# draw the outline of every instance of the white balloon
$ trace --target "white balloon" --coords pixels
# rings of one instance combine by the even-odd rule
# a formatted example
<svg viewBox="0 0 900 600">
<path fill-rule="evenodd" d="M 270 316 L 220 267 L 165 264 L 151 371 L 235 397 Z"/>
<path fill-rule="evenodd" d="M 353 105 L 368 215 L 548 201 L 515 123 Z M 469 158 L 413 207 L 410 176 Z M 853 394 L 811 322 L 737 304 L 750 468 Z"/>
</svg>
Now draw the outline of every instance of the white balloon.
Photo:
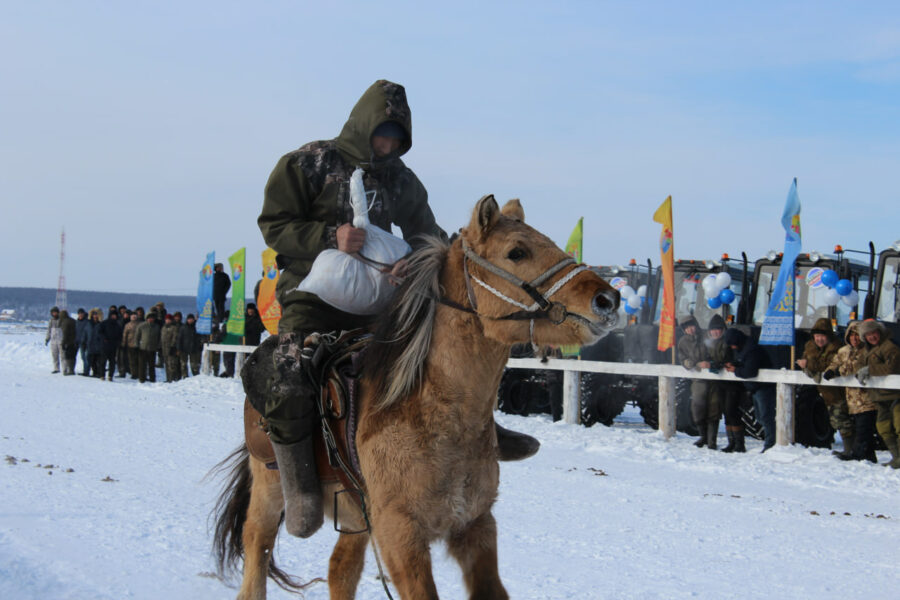
<svg viewBox="0 0 900 600">
<path fill-rule="evenodd" d="M 826 305 L 830 306 L 834 306 L 839 302 L 841 297 L 835 289 L 830 288 L 825 291 L 824 296 L 824 301 Z"/>
<path fill-rule="evenodd" d="M 725 272 L 721 272 L 716 275 L 716 288 L 720 291 L 731 285 L 732 279 L 729 273 Z"/>
<path fill-rule="evenodd" d="M 626 300 L 635 295 L 635 290 L 629 285 L 624 285 L 619 291 L 620 297 Z"/>
<path fill-rule="evenodd" d="M 716 275 L 710 274 L 705 277 L 702 282 L 702 286 L 708 297 L 715 296 L 717 291 L 716 284 Z"/>
<path fill-rule="evenodd" d="M 640 285 L 636 292 L 638 296 L 642 297 L 646 297 L 647 295 L 647 286 L 645 285 Z"/>
<path fill-rule="evenodd" d="M 841 297 L 841 302 L 850 307 L 856 307 L 858 303 L 859 299 L 859 293 L 854 289 L 851 293 L 845 296 Z"/>
<path fill-rule="evenodd" d="M 642 302 L 642 298 L 636 294 L 630 296 L 627 300 L 628 305 L 635 309 L 641 308 Z"/>
</svg>

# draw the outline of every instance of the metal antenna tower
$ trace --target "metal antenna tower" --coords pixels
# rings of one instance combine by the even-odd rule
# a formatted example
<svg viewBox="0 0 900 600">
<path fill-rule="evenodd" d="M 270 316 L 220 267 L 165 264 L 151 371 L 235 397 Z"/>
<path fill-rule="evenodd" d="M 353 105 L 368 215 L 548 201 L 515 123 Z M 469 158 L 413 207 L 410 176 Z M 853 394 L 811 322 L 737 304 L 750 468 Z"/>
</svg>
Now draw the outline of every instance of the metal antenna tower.
<svg viewBox="0 0 900 600">
<path fill-rule="evenodd" d="M 58 286 L 56 294 L 56 305 L 61 310 L 67 309 L 67 295 L 64 271 L 65 247 L 65 232 L 63 227 L 61 234 L 60 250 L 59 271 Z"/>
</svg>

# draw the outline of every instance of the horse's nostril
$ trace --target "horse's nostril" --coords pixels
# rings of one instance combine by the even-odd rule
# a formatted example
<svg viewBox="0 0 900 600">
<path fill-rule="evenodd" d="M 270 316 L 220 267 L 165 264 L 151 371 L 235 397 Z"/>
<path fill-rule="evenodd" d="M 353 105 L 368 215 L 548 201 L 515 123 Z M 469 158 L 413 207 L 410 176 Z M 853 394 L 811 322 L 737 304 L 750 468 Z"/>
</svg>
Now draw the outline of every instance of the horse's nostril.
<svg viewBox="0 0 900 600">
<path fill-rule="evenodd" d="M 618 291 L 614 290 L 606 290 L 608 291 L 599 292 L 595 295 L 592 301 L 592 311 L 598 315 L 604 315 L 617 310 L 619 306 L 620 298 Z"/>
</svg>

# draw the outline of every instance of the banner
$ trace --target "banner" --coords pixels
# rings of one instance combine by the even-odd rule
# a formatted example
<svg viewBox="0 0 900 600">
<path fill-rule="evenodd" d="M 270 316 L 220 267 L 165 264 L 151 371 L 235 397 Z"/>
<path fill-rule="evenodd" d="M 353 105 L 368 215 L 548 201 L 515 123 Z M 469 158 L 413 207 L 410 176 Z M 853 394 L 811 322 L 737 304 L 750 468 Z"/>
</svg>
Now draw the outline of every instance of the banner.
<svg viewBox="0 0 900 600">
<path fill-rule="evenodd" d="M 658 351 L 664 351 L 674 346 L 675 328 L 674 262 L 673 226 L 672 211 L 672 199 L 669 195 L 653 215 L 653 220 L 662 225 L 660 240 L 661 267 L 664 287 L 663 292 L 663 303 L 660 315 L 660 323 L 658 339 Z"/>
<path fill-rule="evenodd" d="M 582 259 L 583 255 L 582 251 L 583 247 L 583 217 L 580 217 L 565 247 L 565 252 L 579 263 L 583 262 Z M 560 350 L 561 354 L 566 357 L 580 357 L 581 345 L 561 345 Z"/>
<path fill-rule="evenodd" d="M 277 334 L 278 323 L 281 317 L 281 307 L 276 298 L 276 287 L 279 275 L 276 263 L 277 252 L 268 248 L 262 252 L 262 270 L 263 276 L 260 282 L 256 300 L 258 312 L 267 331 L 273 335 Z"/>
<path fill-rule="evenodd" d="M 197 299 L 197 310 L 196 333 L 207 335 L 211 333 L 212 320 L 213 316 L 213 278 L 215 259 L 215 252 L 209 252 L 207 256 L 199 275 L 199 279 Z"/>
<path fill-rule="evenodd" d="M 794 279 L 795 261 L 802 248 L 800 220 L 801 207 L 797 191 L 797 181 L 795 177 L 790 188 L 781 220 L 785 233 L 785 243 L 783 255 L 778 275 L 760 333 L 759 345 L 793 345 L 795 341 L 794 330 Z"/>
<path fill-rule="evenodd" d="M 245 297 L 246 263 L 245 261 L 246 249 L 242 248 L 229 257 L 229 261 L 231 268 L 232 287 L 231 290 L 232 295 L 229 310 L 229 318 L 226 325 L 228 335 L 240 337 L 244 335 L 245 329 L 245 320 L 246 304 Z"/>
</svg>

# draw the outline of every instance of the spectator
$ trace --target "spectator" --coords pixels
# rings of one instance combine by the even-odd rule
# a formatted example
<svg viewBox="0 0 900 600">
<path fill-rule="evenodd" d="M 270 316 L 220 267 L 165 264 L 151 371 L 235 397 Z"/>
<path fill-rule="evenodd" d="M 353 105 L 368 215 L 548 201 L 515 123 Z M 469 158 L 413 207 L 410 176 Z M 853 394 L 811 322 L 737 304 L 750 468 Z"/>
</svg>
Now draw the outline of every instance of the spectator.
<svg viewBox="0 0 900 600">
<path fill-rule="evenodd" d="M 138 315 L 138 320 L 140 323 L 144 322 L 145 318 L 146 318 L 145 311 L 143 307 L 137 306 L 134 312 Z"/>
<path fill-rule="evenodd" d="M 235 334 L 228 333 L 228 323 L 230 316 L 230 309 L 224 312 L 224 321 L 221 325 L 221 339 L 219 343 L 230 345 L 240 345 L 242 341 L 241 337 Z M 236 353 L 232 352 L 224 352 L 222 360 L 224 370 L 220 377 L 234 377 L 235 371 Z"/>
<path fill-rule="evenodd" d="M 82 371 L 81 375 L 88 376 L 90 371 L 90 364 L 87 351 L 87 342 L 88 324 L 87 313 L 83 308 L 79 308 L 77 312 L 77 319 L 75 323 L 76 327 L 76 336 L 75 343 L 77 348 L 80 352 L 82 360 Z"/>
<path fill-rule="evenodd" d="M 711 404 L 715 403 L 718 407 L 714 417 L 716 424 L 716 434 L 718 430 L 719 413 L 724 411 L 728 444 L 721 451 L 730 453 L 734 452 L 741 453 L 746 452 L 741 409 L 741 403 L 743 396 L 743 386 L 734 382 L 728 381 L 716 380 L 710 382 Z M 710 350 L 710 358 L 709 371 L 716 374 L 723 369 L 725 364 L 733 361 L 733 352 L 725 341 L 725 332 L 727 328 L 724 319 L 718 314 L 714 314 L 709 323 L 707 343 Z"/>
<path fill-rule="evenodd" d="M 123 329 L 123 333 L 122 346 L 127 350 L 127 357 L 131 379 L 138 379 L 139 373 L 139 349 L 137 343 L 136 335 L 137 329 L 141 324 L 137 311 L 131 313 L 130 320 Z"/>
<path fill-rule="evenodd" d="M 755 378 L 758 374 L 758 370 L 771 367 L 770 359 L 763 349 L 759 347 L 758 343 L 738 329 L 732 328 L 725 332 L 725 341 L 734 353 L 733 359 L 725 364 L 725 369 L 740 378 L 745 379 Z M 776 396 L 774 384 L 746 381 L 743 386 L 751 393 L 757 418 L 763 426 L 765 434 L 763 453 L 774 446 L 776 437 L 775 424 Z"/>
<path fill-rule="evenodd" d="M 178 353 L 181 363 L 181 369 L 182 377 L 188 377 L 188 363 L 190 363 L 191 373 L 194 377 L 200 373 L 200 365 L 202 353 L 202 340 L 200 335 L 196 331 L 194 314 L 188 314 L 185 324 L 178 330 L 177 347 Z"/>
<path fill-rule="evenodd" d="M 877 405 L 868 398 L 868 392 L 864 389 L 853 387 L 835 389 L 844 391 L 849 413 L 853 419 L 854 433 L 854 444 L 848 445 L 845 439 L 843 452 L 832 452 L 842 460 L 867 460 L 877 462 L 874 446 L 874 437 L 876 430 Z M 845 333 L 846 344 L 838 350 L 822 377 L 826 381 L 838 376 L 853 376 L 865 362 L 865 343 L 860 339 L 859 330 L 860 322 L 854 321 L 849 324 Z"/>
<path fill-rule="evenodd" d="M 864 385 L 870 376 L 882 376 L 900 373 L 900 349 L 890 339 L 887 329 L 878 321 L 869 319 L 862 322 L 859 331 L 866 344 L 865 364 L 857 371 L 856 378 Z M 868 398 L 875 402 L 877 407 L 876 428 L 892 456 L 892 460 L 886 463 L 894 469 L 900 469 L 900 389 L 868 389 Z"/>
<path fill-rule="evenodd" d="M 69 317 L 68 311 L 64 309 L 60 311 L 59 322 L 59 326 L 61 333 L 61 339 L 60 341 L 63 354 L 63 375 L 74 375 L 76 352 L 77 354 L 77 346 L 75 342 L 76 336 L 76 325 L 74 320 Z"/>
<path fill-rule="evenodd" d="M 120 377 L 126 377 L 130 371 L 130 367 L 128 357 L 127 347 L 124 340 L 124 329 L 131 320 L 130 316 L 132 312 L 124 305 L 118 306 L 119 324 L 123 331 L 123 338 L 120 343 L 117 353 L 117 362 Z"/>
<path fill-rule="evenodd" d="M 51 318 L 48 324 L 45 340 L 45 345 L 50 345 L 52 365 L 53 367 L 52 373 L 60 373 L 60 363 L 62 356 L 62 350 L 61 345 L 62 333 L 59 327 L 59 308 L 55 306 L 50 309 Z"/>
<path fill-rule="evenodd" d="M 138 348 L 138 354 L 139 358 L 138 365 L 139 380 L 142 384 L 148 379 L 152 382 L 156 382 L 155 361 L 155 357 L 160 348 L 161 336 L 161 329 L 156 323 L 156 313 L 152 311 L 147 314 L 146 321 L 137 327 L 136 336 L 136 341 Z"/>
<path fill-rule="evenodd" d="M 214 317 L 217 322 L 221 323 L 228 318 L 225 315 L 225 302 L 227 293 L 231 286 L 231 282 L 230 278 L 224 271 L 224 267 L 223 263 L 215 263 L 215 270 L 213 282 L 213 297 L 215 313 Z"/>
<path fill-rule="evenodd" d="M 223 330 L 216 321 L 213 321 L 211 325 L 211 332 L 208 337 L 208 344 L 221 344 L 225 335 Z M 220 364 L 220 357 L 221 353 L 217 351 L 209 351 L 209 362 L 212 376 L 218 376 Z"/>
<path fill-rule="evenodd" d="M 806 375 L 818 382 L 824 372 L 833 361 L 840 347 L 835 338 L 830 319 L 820 318 L 815 323 L 811 332 L 812 338 L 805 345 L 801 358 L 796 360 L 796 364 L 802 369 Z M 828 410 L 831 426 L 840 433 L 844 447 L 848 451 L 853 445 L 854 428 L 852 419 L 849 414 L 845 395 L 841 388 L 829 386 L 818 386 L 818 393 L 823 400 Z"/>
<path fill-rule="evenodd" d="M 103 339 L 99 331 L 102 317 L 102 309 L 98 308 L 94 308 L 89 312 L 88 339 L 88 354 L 91 367 L 91 375 L 98 378 L 103 378 L 105 360 Z"/>
<path fill-rule="evenodd" d="M 244 344 L 254 346 L 260 345 L 262 333 L 265 331 L 265 327 L 254 303 L 248 303 L 246 309 Z"/>
<path fill-rule="evenodd" d="M 677 354 L 683 367 L 692 371 L 698 371 L 703 368 L 710 368 L 709 349 L 704 340 L 704 336 L 696 320 L 692 315 L 681 319 L 681 326 L 683 333 L 677 344 Z M 709 386 L 707 380 L 701 379 L 691 379 L 691 411 L 694 422 L 699 431 L 699 439 L 693 444 L 699 448 L 709 444 L 710 449 L 716 449 L 716 436 L 718 425 L 718 417 L 715 421 L 716 430 L 710 440 L 708 423 L 710 410 L 709 393 Z"/>
<path fill-rule="evenodd" d="M 103 378 L 105 368 L 107 381 L 112 381 L 115 372 L 117 356 L 123 335 L 123 329 L 120 324 L 118 318 L 119 313 L 116 307 L 112 306 L 109 311 L 107 319 L 102 322 L 99 327 L 99 334 L 102 341 L 103 349 L 103 357 L 101 362 L 100 377 Z"/>
<path fill-rule="evenodd" d="M 164 358 L 167 383 L 176 381 L 181 378 L 180 371 L 180 361 L 178 357 L 176 343 L 177 345 L 178 325 L 174 322 L 174 315 L 168 314 L 165 317 L 165 322 L 161 332 L 161 348 Z"/>
</svg>

